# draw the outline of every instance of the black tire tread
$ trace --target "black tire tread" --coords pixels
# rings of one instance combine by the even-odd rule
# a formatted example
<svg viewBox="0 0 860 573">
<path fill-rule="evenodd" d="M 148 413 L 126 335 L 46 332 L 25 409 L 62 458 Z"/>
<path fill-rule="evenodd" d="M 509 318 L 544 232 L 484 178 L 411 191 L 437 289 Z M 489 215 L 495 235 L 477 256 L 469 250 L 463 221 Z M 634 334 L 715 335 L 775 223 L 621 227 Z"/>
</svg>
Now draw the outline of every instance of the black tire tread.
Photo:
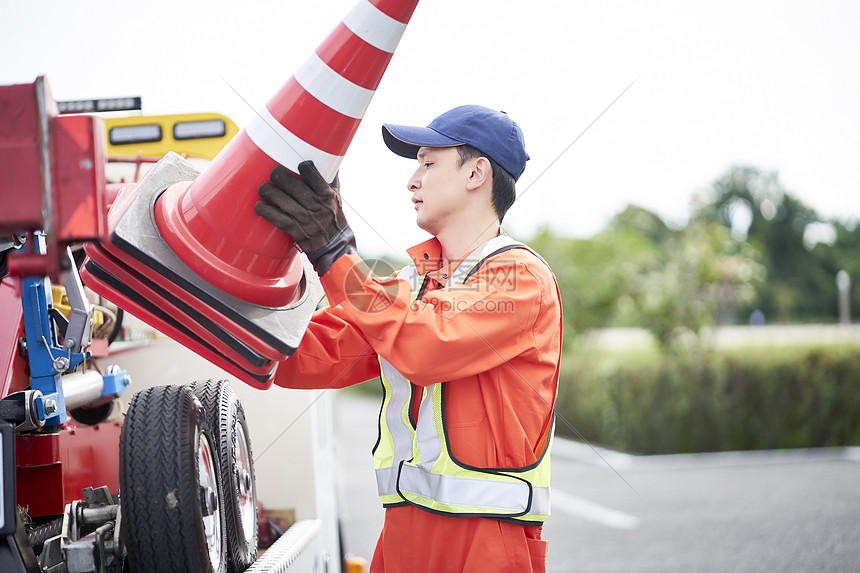
<svg viewBox="0 0 860 573">
<path fill-rule="evenodd" d="M 211 429 L 218 443 L 228 445 L 228 447 L 217 446 L 220 468 L 222 496 L 222 513 L 225 517 L 225 523 L 228 570 L 232 573 L 241 573 L 255 561 L 258 545 L 258 536 L 256 530 L 252 539 L 246 539 L 241 527 L 237 496 L 233 493 L 239 490 L 235 474 L 232 470 L 236 464 L 236 424 L 245 422 L 244 410 L 241 402 L 226 380 L 206 380 L 193 382 L 190 386 L 203 405 Z M 251 463 L 250 470 L 254 480 L 253 457 L 247 426 L 245 425 L 245 433 L 248 440 L 247 446 Z"/>
<path fill-rule="evenodd" d="M 121 507 L 125 540 L 131 570 L 135 573 L 159 572 L 164 573 L 211 572 L 200 516 L 200 503 L 197 485 L 197 453 L 194 446 L 198 425 L 204 434 L 211 435 L 206 417 L 200 415 L 199 404 L 191 390 L 184 386 L 163 386 L 146 389 L 135 395 L 129 405 L 120 440 L 120 463 Z"/>
</svg>

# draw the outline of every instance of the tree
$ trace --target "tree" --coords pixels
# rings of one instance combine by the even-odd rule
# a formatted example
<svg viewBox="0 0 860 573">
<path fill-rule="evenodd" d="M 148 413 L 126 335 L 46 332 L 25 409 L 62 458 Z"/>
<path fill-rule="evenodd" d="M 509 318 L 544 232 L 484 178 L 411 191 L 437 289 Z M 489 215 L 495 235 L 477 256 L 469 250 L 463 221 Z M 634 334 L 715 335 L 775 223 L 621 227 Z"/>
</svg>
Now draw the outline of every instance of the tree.
<svg viewBox="0 0 860 573">
<path fill-rule="evenodd" d="M 758 260 L 758 253 L 747 243 L 733 239 L 727 229 L 718 223 L 704 219 L 692 219 L 686 227 L 672 234 L 665 244 L 657 264 L 640 268 L 640 275 L 633 285 L 632 295 L 635 302 L 638 323 L 653 334 L 662 348 L 669 348 L 682 336 L 689 333 L 699 335 L 703 326 L 733 321 L 735 309 L 753 299 L 765 275 L 765 270 Z"/>
<path fill-rule="evenodd" d="M 651 331 L 662 347 L 670 347 L 681 332 L 698 333 L 703 326 L 726 320 L 736 306 L 751 300 L 764 274 L 754 249 L 745 243 L 734 240 L 723 226 L 716 222 L 703 219 L 694 220 L 682 230 L 672 232 L 655 213 L 632 206 L 614 218 L 606 228 L 591 239 L 573 239 L 560 237 L 545 228 L 530 242 L 552 266 L 560 286 L 567 335 L 576 335 L 592 329 L 614 326 L 642 326 Z"/>
<path fill-rule="evenodd" d="M 833 316 L 833 302 L 836 296 L 835 273 L 826 267 L 808 240 L 808 231 L 823 222 L 816 212 L 786 191 L 775 172 L 763 172 L 753 167 L 741 166 L 732 168 L 713 183 L 710 196 L 698 208 L 697 217 L 717 221 L 729 230 L 737 240 L 746 240 L 760 252 L 768 273 L 767 283 L 762 284 L 757 295 L 743 310 L 747 312 L 760 308 L 771 320 L 782 322 L 804 320 L 816 320 Z"/>
<path fill-rule="evenodd" d="M 625 261 L 648 259 L 656 257 L 652 243 L 642 241 L 641 236 L 625 232 L 617 234 L 605 233 L 592 239 L 580 239 L 561 237 L 545 227 L 529 243 L 544 257 L 553 269 L 560 288 L 564 313 L 566 340 L 589 330 L 613 325 L 618 315 L 618 301 L 629 291 L 629 286 L 635 275 L 635 267 Z"/>
</svg>

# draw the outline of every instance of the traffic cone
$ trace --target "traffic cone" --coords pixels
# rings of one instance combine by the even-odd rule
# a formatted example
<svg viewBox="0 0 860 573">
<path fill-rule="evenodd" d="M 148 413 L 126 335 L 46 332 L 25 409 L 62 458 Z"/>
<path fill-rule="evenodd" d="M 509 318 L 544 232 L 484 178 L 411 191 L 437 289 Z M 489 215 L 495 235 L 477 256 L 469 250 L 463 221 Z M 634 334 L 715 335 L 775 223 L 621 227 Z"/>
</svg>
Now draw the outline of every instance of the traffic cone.
<svg viewBox="0 0 860 573">
<path fill-rule="evenodd" d="M 327 181 L 332 181 L 416 5 L 418 0 L 362 0 L 333 31 L 301 67 L 227 146 L 194 182 L 172 185 L 157 201 L 154 212 L 157 226 L 168 245 L 193 270 L 219 288 L 241 299 L 264 306 L 278 308 L 294 303 L 299 295 L 298 286 L 301 270 L 291 238 L 257 215 L 253 207 L 259 199 L 257 189 L 278 163 L 297 173 L 297 164 L 311 159 Z"/>
<path fill-rule="evenodd" d="M 296 350 L 322 292 L 308 259 L 298 253 L 290 237 L 254 213 L 258 188 L 278 163 L 297 173 L 297 164 L 311 159 L 326 179 L 332 181 L 409 20 L 419 0 L 361 0 L 310 57 L 200 175 L 174 153 L 164 157 L 141 182 L 120 192 L 109 216 L 111 241 L 87 246 L 88 259 L 82 273 L 91 288 L 253 386 L 267 388 L 276 363 Z"/>
</svg>

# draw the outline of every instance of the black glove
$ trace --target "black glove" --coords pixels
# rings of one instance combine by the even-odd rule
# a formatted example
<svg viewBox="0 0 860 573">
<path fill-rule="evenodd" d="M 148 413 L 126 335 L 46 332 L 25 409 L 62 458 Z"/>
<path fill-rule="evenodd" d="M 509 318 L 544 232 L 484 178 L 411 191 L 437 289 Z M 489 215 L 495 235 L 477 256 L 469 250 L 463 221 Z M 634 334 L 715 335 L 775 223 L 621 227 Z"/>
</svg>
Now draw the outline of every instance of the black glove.
<svg viewBox="0 0 860 573">
<path fill-rule="evenodd" d="M 308 257 L 320 277 L 327 272 L 334 262 L 343 254 L 356 252 L 354 235 L 343 213 L 337 176 L 330 187 L 310 160 L 297 165 L 301 178 L 278 164 L 270 174 L 271 181 L 259 186 L 258 193 L 263 200 L 256 203 L 255 212 L 291 236 L 296 244 Z"/>
</svg>

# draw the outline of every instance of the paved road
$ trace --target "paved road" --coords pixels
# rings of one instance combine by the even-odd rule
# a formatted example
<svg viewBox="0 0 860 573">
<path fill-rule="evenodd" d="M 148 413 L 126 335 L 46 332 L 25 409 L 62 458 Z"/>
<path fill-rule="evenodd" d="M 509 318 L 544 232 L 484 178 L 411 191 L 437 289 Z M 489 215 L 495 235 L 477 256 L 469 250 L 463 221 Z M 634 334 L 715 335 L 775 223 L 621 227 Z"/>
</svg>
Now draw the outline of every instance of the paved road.
<svg viewBox="0 0 860 573">
<path fill-rule="evenodd" d="M 553 452 L 553 514 L 544 528 L 544 537 L 550 541 L 549 572 L 734 572 L 860 572 L 860 449 L 847 449 L 641 457 L 594 450 L 584 445 L 558 440 Z M 335 401 L 340 483 L 346 551 L 370 559 L 382 522 L 382 511 L 377 501 L 369 450 L 376 440 L 375 417 L 378 412 L 377 400 L 341 392 Z"/>
</svg>

